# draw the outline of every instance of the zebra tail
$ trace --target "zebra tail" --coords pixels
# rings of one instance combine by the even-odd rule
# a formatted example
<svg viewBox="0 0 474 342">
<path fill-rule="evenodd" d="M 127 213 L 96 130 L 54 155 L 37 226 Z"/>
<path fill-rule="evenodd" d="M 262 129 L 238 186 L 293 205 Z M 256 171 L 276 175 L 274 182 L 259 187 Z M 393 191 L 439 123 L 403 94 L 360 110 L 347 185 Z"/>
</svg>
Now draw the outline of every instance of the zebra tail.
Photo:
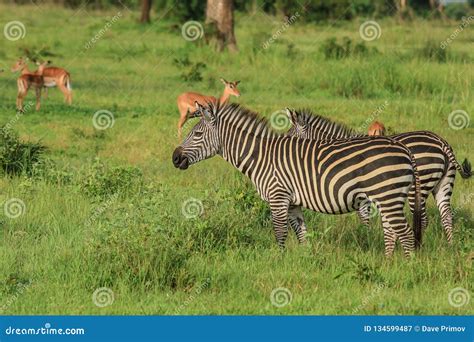
<svg viewBox="0 0 474 342">
<path fill-rule="evenodd" d="M 421 188 L 421 184 L 420 180 L 419 173 L 415 159 L 412 153 L 410 151 L 410 156 L 414 172 L 415 182 L 415 199 L 414 206 L 413 223 L 413 227 L 415 242 L 415 248 L 418 249 L 421 247 L 422 239 L 422 203 Z"/>
<path fill-rule="evenodd" d="M 466 158 L 463 162 L 461 166 L 456 159 L 453 151 L 451 147 L 448 143 L 443 140 L 443 149 L 449 160 L 455 167 L 456 169 L 460 174 L 463 179 L 471 178 L 472 174 L 471 164 Z"/>
</svg>

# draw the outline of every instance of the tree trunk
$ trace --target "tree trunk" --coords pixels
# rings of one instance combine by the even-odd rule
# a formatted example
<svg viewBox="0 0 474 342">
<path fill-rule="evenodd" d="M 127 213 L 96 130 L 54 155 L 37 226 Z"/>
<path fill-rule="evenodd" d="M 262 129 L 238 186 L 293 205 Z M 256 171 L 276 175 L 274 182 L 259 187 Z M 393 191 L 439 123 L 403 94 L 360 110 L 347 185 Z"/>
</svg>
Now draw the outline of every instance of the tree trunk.
<svg viewBox="0 0 474 342">
<path fill-rule="evenodd" d="M 232 53 L 238 50 L 236 40 L 234 33 L 233 0 L 207 0 L 206 19 L 206 23 L 215 25 L 216 32 L 217 46 L 218 50 L 221 51 L 227 46 Z"/>
<path fill-rule="evenodd" d="M 152 2 L 152 0 L 142 0 L 141 17 L 140 22 L 143 23 L 150 23 L 150 14 Z"/>
</svg>

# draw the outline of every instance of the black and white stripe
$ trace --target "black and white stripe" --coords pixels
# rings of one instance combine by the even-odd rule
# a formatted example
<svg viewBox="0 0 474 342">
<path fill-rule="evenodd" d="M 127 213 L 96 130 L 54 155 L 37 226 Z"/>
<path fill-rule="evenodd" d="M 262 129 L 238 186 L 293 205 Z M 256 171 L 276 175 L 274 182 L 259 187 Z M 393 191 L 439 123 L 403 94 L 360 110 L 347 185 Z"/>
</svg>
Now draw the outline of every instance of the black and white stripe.
<svg viewBox="0 0 474 342">
<path fill-rule="evenodd" d="M 427 131 L 416 131 L 389 136 L 393 139 L 400 142 L 408 147 L 415 158 L 420 176 L 422 203 L 423 207 L 428 196 L 432 192 L 441 215 L 441 219 L 448 241 L 452 242 L 452 213 L 450 201 L 454 185 L 456 170 L 458 170 L 463 178 L 469 178 L 471 174 L 471 165 L 465 160 L 462 166 L 457 162 L 451 147 L 446 141 L 434 133 Z M 343 125 L 334 122 L 322 116 L 313 114 L 308 110 L 301 111 L 287 110 L 292 126 L 287 135 L 308 139 L 321 140 L 343 139 L 366 136 L 355 131 Z M 361 208 L 359 215 L 364 223 L 368 226 L 369 220 L 367 208 Z M 409 202 L 412 212 L 414 205 L 414 189 L 410 190 L 409 197 Z M 425 209 L 422 213 L 422 227 L 426 228 L 428 222 Z"/>
<path fill-rule="evenodd" d="M 411 185 L 415 181 L 419 195 L 419 183 L 415 162 L 409 150 L 402 144 L 386 137 L 364 137 L 332 141 L 318 141 L 286 136 L 274 132 L 269 126 L 267 121 L 246 109 L 234 104 L 216 105 L 209 104 L 208 108 L 197 105 L 203 117 L 190 132 L 183 143 L 174 150 L 173 161 L 176 168 L 187 169 L 190 165 L 218 154 L 250 178 L 262 199 L 269 203 L 277 242 L 283 247 L 287 238 L 289 222 L 297 234 L 299 241 L 303 242 L 306 229 L 301 211 L 301 207 L 328 214 L 342 214 L 358 210 L 362 203 L 369 201 L 377 203 L 385 230 L 394 232 L 400 240 L 406 256 L 413 251 L 415 244 L 413 231 L 409 226 L 403 212 L 403 208 Z M 414 225 L 416 234 L 420 232 L 421 222 L 420 197 L 417 196 Z M 386 254 L 391 255 L 394 249 L 386 243 Z M 390 236 L 386 236 L 385 241 L 389 242 Z"/>
</svg>

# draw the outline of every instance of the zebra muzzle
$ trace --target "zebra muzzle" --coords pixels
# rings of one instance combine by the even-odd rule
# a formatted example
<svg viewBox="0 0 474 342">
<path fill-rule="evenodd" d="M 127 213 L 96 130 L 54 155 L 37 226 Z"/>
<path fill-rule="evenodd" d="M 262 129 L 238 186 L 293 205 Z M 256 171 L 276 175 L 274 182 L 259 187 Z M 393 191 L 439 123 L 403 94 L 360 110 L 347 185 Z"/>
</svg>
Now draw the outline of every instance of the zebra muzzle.
<svg viewBox="0 0 474 342">
<path fill-rule="evenodd" d="M 180 169 L 182 170 L 186 170 L 189 166 L 189 161 L 187 156 L 183 153 L 182 148 L 183 147 L 177 147 L 173 153 L 172 160 L 175 167 Z"/>
</svg>

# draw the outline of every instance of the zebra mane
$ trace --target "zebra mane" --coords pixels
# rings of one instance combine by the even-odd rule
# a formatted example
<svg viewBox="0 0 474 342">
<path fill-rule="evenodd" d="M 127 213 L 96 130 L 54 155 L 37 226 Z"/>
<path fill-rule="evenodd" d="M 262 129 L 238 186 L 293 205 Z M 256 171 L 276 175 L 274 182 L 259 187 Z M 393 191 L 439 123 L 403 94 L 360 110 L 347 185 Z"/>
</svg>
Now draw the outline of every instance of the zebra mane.
<svg viewBox="0 0 474 342">
<path fill-rule="evenodd" d="M 359 137 L 364 135 L 353 129 L 344 124 L 336 122 L 326 117 L 322 116 L 318 114 L 314 114 L 311 110 L 307 109 L 303 109 L 301 110 L 296 110 L 297 118 L 298 122 L 303 125 L 307 125 L 309 129 L 310 128 L 318 131 L 322 134 L 329 138 L 337 137 L 338 138 Z"/>
<path fill-rule="evenodd" d="M 237 123 L 245 123 L 247 124 L 244 130 L 249 133 L 258 136 L 278 136 L 282 134 L 275 130 L 268 119 L 251 110 L 236 103 L 232 103 L 222 104 L 219 103 L 210 105 L 211 109 L 216 114 L 218 121 L 225 121 L 233 125 Z"/>
</svg>

